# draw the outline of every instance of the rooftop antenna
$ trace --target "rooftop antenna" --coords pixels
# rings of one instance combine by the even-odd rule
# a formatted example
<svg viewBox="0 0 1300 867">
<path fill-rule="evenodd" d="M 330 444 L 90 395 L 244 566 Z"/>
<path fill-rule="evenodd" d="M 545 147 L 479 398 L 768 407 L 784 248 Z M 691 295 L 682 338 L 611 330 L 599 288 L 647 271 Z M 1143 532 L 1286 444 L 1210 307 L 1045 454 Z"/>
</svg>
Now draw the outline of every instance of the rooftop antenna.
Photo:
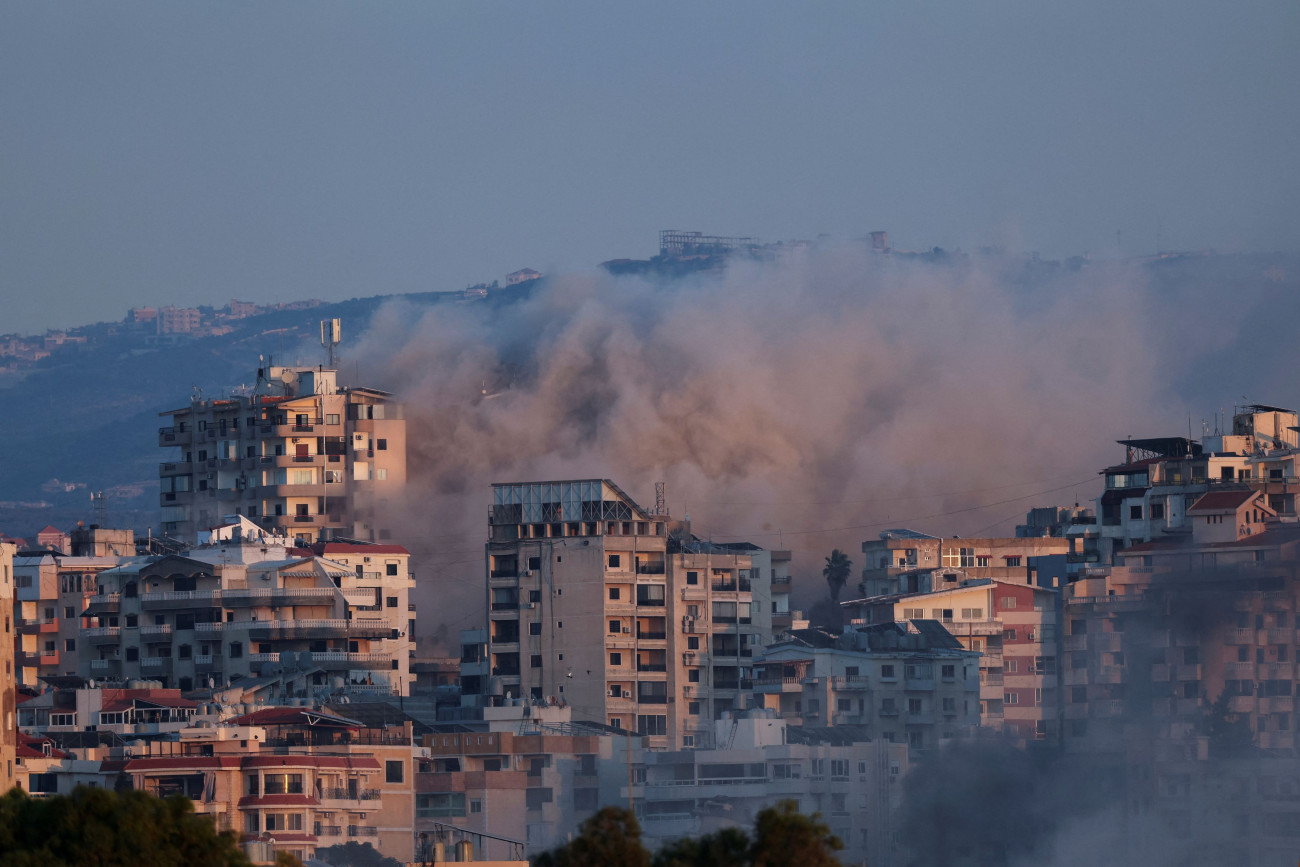
<svg viewBox="0 0 1300 867">
<path fill-rule="evenodd" d="M 667 514 L 666 503 L 666 491 L 664 481 L 655 482 L 655 516 L 664 516 Z"/>
<path fill-rule="evenodd" d="M 335 369 L 335 347 L 341 343 L 341 321 L 338 317 L 330 320 L 322 320 L 320 324 L 321 330 L 321 344 L 327 351 L 329 369 Z"/>
<path fill-rule="evenodd" d="M 92 508 L 95 514 L 95 522 L 101 527 L 106 526 L 105 515 L 104 493 L 101 491 L 96 492 L 92 492 L 90 496 L 92 503 Z"/>
</svg>

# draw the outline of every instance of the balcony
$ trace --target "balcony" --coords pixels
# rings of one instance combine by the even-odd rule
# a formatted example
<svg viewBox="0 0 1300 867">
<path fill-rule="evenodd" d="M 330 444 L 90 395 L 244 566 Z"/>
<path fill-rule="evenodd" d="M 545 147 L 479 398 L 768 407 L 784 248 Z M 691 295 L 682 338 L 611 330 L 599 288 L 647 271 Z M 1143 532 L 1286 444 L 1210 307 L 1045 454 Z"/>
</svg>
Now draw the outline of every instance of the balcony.
<svg viewBox="0 0 1300 867">
<path fill-rule="evenodd" d="M 311 619 L 264 621 L 240 621 L 227 624 L 228 628 L 237 625 L 249 628 L 249 637 L 256 641 L 267 641 L 301 639 L 360 638 L 387 639 L 392 635 L 393 627 L 388 621 L 378 618 L 359 619 Z"/>
<path fill-rule="evenodd" d="M 92 659 L 90 662 L 90 668 L 91 672 L 107 673 L 119 671 L 121 659 Z"/>
<path fill-rule="evenodd" d="M 665 631 L 657 631 L 643 630 L 638 628 L 636 635 L 637 639 L 642 640 L 665 640 L 667 636 Z"/>
<path fill-rule="evenodd" d="M 666 663 L 646 663 L 638 662 L 637 667 L 638 672 L 662 673 L 667 671 L 667 667 Z"/>
<path fill-rule="evenodd" d="M 34 634 L 54 632 L 58 632 L 58 621 L 54 618 L 34 617 L 36 618 L 24 618 L 18 621 L 19 631 L 24 634 Z"/>
<path fill-rule="evenodd" d="M 114 614 L 120 611 L 120 593 L 94 594 L 88 599 L 86 609 L 81 615 L 87 617 L 98 616 L 104 614 Z"/>
<path fill-rule="evenodd" d="M 116 644 L 120 639 L 121 627 L 95 627 L 82 630 L 82 636 L 89 644 L 94 645 Z"/>
<path fill-rule="evenodd" d="M 167 643 L 171 641 L 173 627 L 169 624 L 154 624 L 140 627 L 139 632 L 141 638 L 146 644 Z"/>
<path fill-rule="evenodd" d="M 142 674 L 165 674 L 170 673 L 172 666 L 172 659 L 169 657 L 143 657 L 139 660 Z"/>
<path fill-rule="evenodd" d="M 151 610 L 172 609 L 189 609 L 197 607 L 214 607 L 221 604 L 221 590 L 196 590 L 194 591 L 167 591 L 149 592 L 139 595 L 142 608 Z"/>
<path fill-rule="evenodd" d="M 869 684 L 868 677 L 863 675 L 845 675 L 841 676 L 833 676 L 829 679 L 831 688 L 838 691 L 865 691 L 869 689 Z"/>
<path fill-rule="evenodd" d="M 665 561 L 659 561 L 644 561 L 636 563 L 636 573 L 640 575 L 665 575 L 666 567 Z"/>
<path fill-rule="evenodd" d="M 373 788 L 366 789 L 333 787 L 321 790 L 319 797 L 322 808 L 351 809 L 379 809 L 377 804 L 366 802 L 374 802 L 381 799 L 381 790 Z"/>
<path fill-rule="evenodd" d="M 59 664 L 59 652 L 55 650 L 39 650 L 37 651 L 21 651 L 16 654 L 19 666 L 28 667 L 35 667 Z"/>
<path fill-rule="evenodd" d="M 160 427 L 158 433 L 158 446 L 172 446 L 183 445 L 192 442 L 192 431 L 188 429 L 180 430 L 175 427 Z"/>
<path fill-rule="evenodd" d="M 196 654 L 193 658 L 196 672 L 202 674 L 218 672 L 221 669 L 220 658 L 210 654 Z"/>
</svg>

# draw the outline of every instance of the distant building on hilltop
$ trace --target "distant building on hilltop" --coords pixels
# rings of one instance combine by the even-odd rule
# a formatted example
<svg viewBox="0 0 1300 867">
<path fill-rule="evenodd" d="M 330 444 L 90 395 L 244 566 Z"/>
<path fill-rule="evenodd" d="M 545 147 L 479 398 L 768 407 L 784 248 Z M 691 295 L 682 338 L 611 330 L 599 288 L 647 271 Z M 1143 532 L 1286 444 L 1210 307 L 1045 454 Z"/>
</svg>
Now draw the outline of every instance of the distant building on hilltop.
<svg viewBox="0 0 1300 867">
<path fill-rule="evenodd" d="M 530 268 L 525 268 L 506 275 L 506 285 L 510 286 L 538 279 L 542 276 L 541 273 Z"/>
</svg>

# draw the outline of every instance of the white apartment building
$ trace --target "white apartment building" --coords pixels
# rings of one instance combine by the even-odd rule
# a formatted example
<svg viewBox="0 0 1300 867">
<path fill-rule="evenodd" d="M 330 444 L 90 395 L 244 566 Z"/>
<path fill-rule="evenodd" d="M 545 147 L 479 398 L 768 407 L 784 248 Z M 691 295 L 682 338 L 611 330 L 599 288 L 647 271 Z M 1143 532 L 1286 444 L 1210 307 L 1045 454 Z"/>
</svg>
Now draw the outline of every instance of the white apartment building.
<svg viewBox="0 0 1300 867">
<path fill-rule="evenodd" d="M 96 574 L 97 590 L 81 614 L 94 622 L 82 632 L 78 674 L 101 681 L 155 681 L 184 690 L 224 684 L 234 678 L 293 672 L 309 674 L 313 691 L 346 689 L 404 694 L 410 689 L 409 553 L 401 546 L 327 542 L 316 550 L 288 549 L 272 541 L 247 539 L 191 550 L 187 556 L 140 557 Z"/>
</svg>

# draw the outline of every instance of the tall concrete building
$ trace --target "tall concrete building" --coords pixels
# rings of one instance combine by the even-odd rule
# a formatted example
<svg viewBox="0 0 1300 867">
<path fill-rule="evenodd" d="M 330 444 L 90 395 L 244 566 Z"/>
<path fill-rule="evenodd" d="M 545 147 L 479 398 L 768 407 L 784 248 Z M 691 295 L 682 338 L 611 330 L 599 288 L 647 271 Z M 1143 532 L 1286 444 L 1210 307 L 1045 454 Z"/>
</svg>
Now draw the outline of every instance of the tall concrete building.
<svg viewBox="0 0 1300 867">
<path fill-rule="evenodd" d="M 0 792 L 6 792 L 15 785 L 17 746 L 15 646 L 13 559 L 16 548 L 13 544 L 0 542 L 0 614 L 3 618 L 3 631 L 0 635 L 0 727 Z"/>
<path fill-rule="evenodd" d="M 406 436 L 402 405 L 386 392 L 367 388 L 338 386 L 335 369 L 260 366 L 252 395 L 210 400 L 196 396 L 188 406 L 162 413 L 172 422 L 159 430 L 159 445 L 171 453 L 160 467 L 162 531 L 190 543 L 202 532 L 232 515 L 244 516 L 268 530 L 307 542 L 339 537 L 372 541 L 388 539 L 386 530 L 376 524 L 376 508 L 401 488 L 406 478 Z"/>
<path fill-rule="evenodd" d="M 496 703 L 521 700 L 570 705 L 576 716 L 648 735 L 652 749 L 703 746 L 712 738 L 712 720 L 744 706 L 754 651 L 771 640 L 771 610 L 756 620 L 754 605 L 772 606 L 771 569 L 754 571 L 752 545 L 717 546 L 692 538 L 686 525 L 672 520 L 663 508 L 646 511 L 608 479 L 494 484 L 486 557 L 489 629 L 476 636 L 471 631 L 463 651 L 462 685 L 469 702 Z"/>
</svg>

